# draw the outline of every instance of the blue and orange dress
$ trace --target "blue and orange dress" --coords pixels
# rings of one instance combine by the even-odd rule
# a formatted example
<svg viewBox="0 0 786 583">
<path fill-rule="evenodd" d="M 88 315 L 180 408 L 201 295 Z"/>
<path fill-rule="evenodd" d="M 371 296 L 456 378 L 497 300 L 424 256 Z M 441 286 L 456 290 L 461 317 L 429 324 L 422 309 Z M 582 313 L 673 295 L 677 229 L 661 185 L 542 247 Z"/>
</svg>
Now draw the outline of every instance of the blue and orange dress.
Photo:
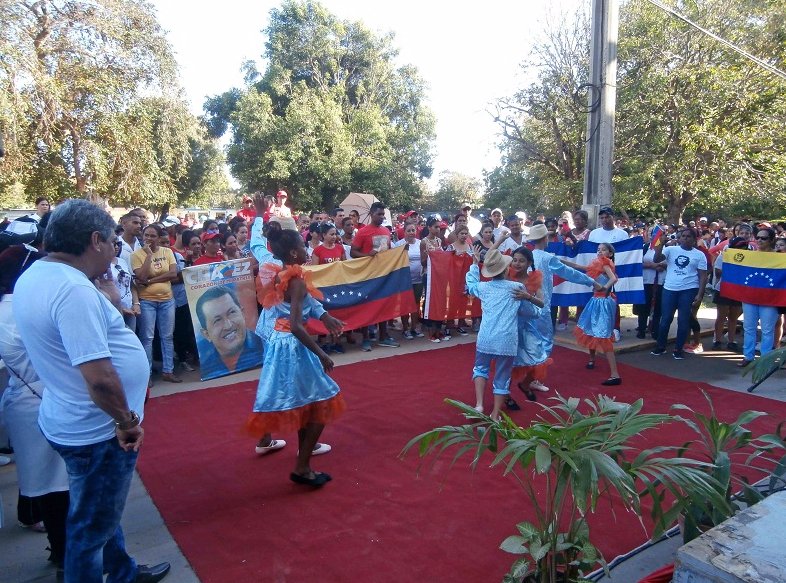
<svg viewBox="0 0 786 583">
<path fill-rule="evenodd" d="M 260 270 L 260 279 L 265 279 L 262 270 L 268 274 L 268 282 L 260 292 L 264 309 L 268 312 L 267 316 L 274 321 L 273 329 L 266 341 L 263 363 L 252 413 L 247 420 L 246 429 L 253 436 L 259 438 L 268 433 L 298 430 L 310 423 L 325 424 L 337 418 L 345 409 L 345 404 L 338 385 L 324 370 L 319 358 L 293 335 L 290 329 L 290 304 L 283 299 L 291 279 L 296 278 L 304 279 L 308 294 L 319 301 L 323 295 L 311 284 L 310 273 L 297 264 L 283 267 L 265 263 Z M 317 314 L 313 308 L 317 302 L 303 301 L 303 322 L 323 314 L 323 309 Z"/>
<path fill-rule="evenodd" d="M 530 383 L 534 381 L 545 381 L 548 366 L 552 363 L 552 359 L 547 354 L 545 345 L 537 327 L 537 323 L 542 313 L 543 309 L 528 301 L 521 301 L 518 316 L 519 335 L 517 356 L 514 361 L 511 379 L 511 386 L 521 385 L 526 392 Z M 538 270 L 532 270 L 524 283 L 527 292 L 533 295 L 537 295 L 542 291 L 543 273 Z"/>
<path fill-rule="evenodd" d="M 606 291 L 597 291 L 585 306 L 578 320 L 577 325 L 573 332 L 578 344 L 591 350 L 607 352 L 613 351 L 613 335 L 617 306 L 616 297 L 613 293 L 608 295 Z M 587 275 L 595 279 L 602 285 L 608 283 L 609 279 L 604 270 L 604 266 L 609 266 L 616 273 L 614 263 L 607 257 L 598 257 L 588 265 L 586 271 Z"/>
</svg>

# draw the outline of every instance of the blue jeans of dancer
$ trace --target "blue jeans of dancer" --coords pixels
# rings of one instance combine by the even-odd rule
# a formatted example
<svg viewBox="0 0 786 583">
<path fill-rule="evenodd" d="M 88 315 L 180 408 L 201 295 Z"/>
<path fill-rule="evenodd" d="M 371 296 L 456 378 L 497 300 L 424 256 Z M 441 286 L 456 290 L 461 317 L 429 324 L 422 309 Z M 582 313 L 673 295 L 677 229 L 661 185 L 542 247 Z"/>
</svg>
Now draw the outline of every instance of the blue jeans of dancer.
<svg viewBox="0 0 786 583">
<path fill-rule="evenodd" d="M 698 293 L 698 288 L 674 291 L 663 288 L 661 299 L 661 318 L 657 341 L 657 347 L 664 350 L 668 339 L 668 335 L 676 310 L 678 319 L 676 340 L 674 350 L 678 352 L 682 351 L 689 332 L 692 309 L 692 304 Z"/>
<path fill-rule="evenodd" d="M 757 326 L 760 321 L 761 333 L 761 347 L 760 352 L 762 356 L 773 350 L 775 327 L 779 315 L 776 307 L 757 305 L 753 304 L 743 303 L 743 314 L 744 318 L 743 327 L 744 334 L 743 341 L 743 355 L 746 361 L 753 361 L 755 357 L 755 348 L 757 337 Z"/>
<path fill-rule="evenodd" d="M 67 446 L 49 442 L 64 460 L 69 477 L 70 499 L 66 528 L 65 583 L 102 583 L 104 570 L 108 572 L 107 583 L 129 583 L 135 579 L 137 570 L 136 562 L 126 552 L 120 521 L 126 502 L 138 454 L 134 452 L 125 452 L 114 437 L 106 441 L 84 446 Z"/>
<path fill-rule="evenodd" d="M 160 338 L 163 364 L 162 369 L 164 373 L 172 373 L 174 369 L 174 347 L 173 338 L 175 318 L 175 299 L 163 301 L 157 301 L 141 300 L 140 331 L 140 338 L 149 362 L 152 369 L 153 349 L 152 345 L 156 327 L 158 328 Z"/>
<path fill-rule="evenodd" d="M 509 395 L 510 391 L 509 389 L 512 369 L 515 356 L 507 356 L 493 355 L 481 352 L 476 352 L 475 364 L 473 370 L 473 379 L 480 377 L 489 380 L 491 362 L 495 362 L 495 373 L 493 383 L 493 393 L 501 395 Z"/>
</svg>

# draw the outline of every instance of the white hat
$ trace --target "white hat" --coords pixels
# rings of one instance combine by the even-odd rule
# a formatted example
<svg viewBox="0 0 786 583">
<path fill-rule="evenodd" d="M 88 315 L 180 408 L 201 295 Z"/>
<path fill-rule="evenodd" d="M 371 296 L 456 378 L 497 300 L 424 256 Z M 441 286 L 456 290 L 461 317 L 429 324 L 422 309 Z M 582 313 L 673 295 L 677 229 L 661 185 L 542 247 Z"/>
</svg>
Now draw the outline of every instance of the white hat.
<svg viewBox="0 0 786 583">
<path fill-rule="evenodd" d="M 547 227 L 543 224 L 538 224 L 532 226 L 529 231 L 528 240 L 532 241 L 536 241 L 542 239 L 548 235 Z"/>
<path fill-rule="evenodd" d="M 180 224 L 180 220 L 176 217 L 172 215 L 167 215 L 161 222 L 161 224 L 165 227 L 170 227 L 175 226 Z"/>
</svg>

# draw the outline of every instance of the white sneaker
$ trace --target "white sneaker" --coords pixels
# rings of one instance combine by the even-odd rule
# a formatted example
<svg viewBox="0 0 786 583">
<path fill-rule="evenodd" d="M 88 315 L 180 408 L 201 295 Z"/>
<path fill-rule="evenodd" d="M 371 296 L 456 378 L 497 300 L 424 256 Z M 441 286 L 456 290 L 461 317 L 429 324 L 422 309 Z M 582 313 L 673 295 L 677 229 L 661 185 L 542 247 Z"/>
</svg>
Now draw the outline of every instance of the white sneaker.
<svg viewBox="0 0 786 583">
<path fill-rule="evenodd" d="M 621 337 L 619 330 L 615 329 L 613 331 L 613 340 L 615 343 L 620 341 Z"/>
<path fill-rule="evenodd" d="M 558 323 L 556 327 L 557 330 L 559 331 L 563 331 L 567 329 L 567 324 L 563 323 Z"/>
<path fill-rule="evenodd" d="M 273 451 L 281 449 L 286 446 L 286 441 L 279 439 L 275 439 L 271 441 L 270 446 L 255 446 L 255 453 L 259 455 L 264 455 L 269 453 Z"/>
<path fill-rule="evenodd" d="M 322 455 L 328 453 L 332 450 L 331 446 L 325 443 L 317 443 L 316 447 L 312 452 L 312 456 Z"/>
<path fill-rule="evenodd" d="M 0 456 L 0 466 L 4 466 L 10 464 L 12 460 L 10 457 L 6 456 Z"/>
</svg>

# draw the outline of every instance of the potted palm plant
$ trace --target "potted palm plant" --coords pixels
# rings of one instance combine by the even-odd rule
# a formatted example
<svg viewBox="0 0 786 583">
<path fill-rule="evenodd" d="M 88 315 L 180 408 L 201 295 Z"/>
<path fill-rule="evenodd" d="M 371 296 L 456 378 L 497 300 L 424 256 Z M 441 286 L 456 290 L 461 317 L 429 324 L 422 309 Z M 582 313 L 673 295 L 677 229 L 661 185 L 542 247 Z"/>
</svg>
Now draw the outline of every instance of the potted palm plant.
<svg viewBox="0 0 786 583">
<path fill-rule="evenodd" d="M 540 404 L 541 414 L 527 427 L 520 427 L 504 414 L 496 421 L 462 402 L 446 400 L 461 411 L 469 424 L 439 427 L 413 438 L 404 448 L 402 455 L 416 447 L 421 458 L 455 449 L 453 462 L 464 455 L 472 455 L 470 467 L 474 469 L 485 454 L 491 454 L 491 467 L 503 467 L 503 475 L 515 475 L 535 515 L 534 521 L 516 524 L 518 533 L 507 538 L 501 544 L 502 550 L 519 556 L 504 579 L 505 583 L 569 583 L 580 581 L 584 573 L 599 563 L 606 566 L 592 542 L 586 514 L 595 510 L 598 499 L 615 494 L 625 507 L 641 516 L 641 497 L 652 497 L 656 537 L 674 523 L 689 492 L 704 496 L 722 507 L 726 502 L 709 470 L 710 462 L 676 456 L 676 447 L 660 447 L 632 454 L 631 441 L 642 433 L 674 421 L 670 415 L 642 413 L 643 400 L 628 404 L 603 396 L 582 401 L 557 395 L 550 404 Z"/>
<path fill-rule="evenodd" d="M 742 412 L 731 422 L 722 421 L 717 414 L 712 400 L 706 392 L 702 391 L 710 409 L 708 415 L 681 404 L 672 405 L 672 410 L 689 413 L 687 417 L 676 416 L 695 431 L 697 437 L 683 445 L 679 451 L 679 455 L 701 460 L 709 463 L 705 468 L 714 479 L 718 492 L 725 500 L 725 504 L 717 506 L 699 493 L 689 492 L 687 502 L 684 506 L 681 526 L 684 542 L 692 540 L 708 529 L 721 523 L 745 507 L 756 503 L 770 494 L 785 487 L 786 457 L 776 458 L 774 454 L 782 455 L 786 448 L 779 429 L 777 433 L 757 436 L 746 426 L 767 413 L 750 410 Z M 761 487 L 755 487 L 751 482 L 764 481 Z"/>
</svg>

